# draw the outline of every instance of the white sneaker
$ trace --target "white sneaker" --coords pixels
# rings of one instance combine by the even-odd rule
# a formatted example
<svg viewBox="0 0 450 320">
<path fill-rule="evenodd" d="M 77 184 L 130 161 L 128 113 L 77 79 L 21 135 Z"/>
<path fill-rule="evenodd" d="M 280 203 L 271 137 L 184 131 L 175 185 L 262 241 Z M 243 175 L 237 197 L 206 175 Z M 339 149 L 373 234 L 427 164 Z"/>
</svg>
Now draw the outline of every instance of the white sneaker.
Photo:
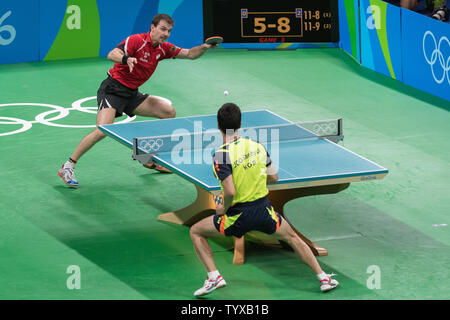
<svg viewBox="0 0 450 320">
<path fill-rule="evenodd" d="M 339 285 L 339 282 L 337 280 L 330 278 L 333 276 L 335 276 L 335 274 L 328 274 L 328 278 L 326 279 L 320 280 L 320 288 L 322 292 L 326 292 L 331 290 L 335 288 Z"/>
<path fill-rule="evenodd" d="M 75 177 L 74 171 L 74 167 L 65 164 L 58 170 L 58 174 L 63 180 L 67 185 L 76 187 L 77 185 L 78 187 L 78 182 Z"/>
<path fill-rule="evenodd" d="M 221 275 L 219 275 L 216 280 L 212 280 L 208 278 L 205 281 L 203 287 L 202 287 L 194 292 L 194 296 L 202 296 L 208 294 L 216 289 L 226 286 L 226 282 L 225 281 Z"/>
</svg>

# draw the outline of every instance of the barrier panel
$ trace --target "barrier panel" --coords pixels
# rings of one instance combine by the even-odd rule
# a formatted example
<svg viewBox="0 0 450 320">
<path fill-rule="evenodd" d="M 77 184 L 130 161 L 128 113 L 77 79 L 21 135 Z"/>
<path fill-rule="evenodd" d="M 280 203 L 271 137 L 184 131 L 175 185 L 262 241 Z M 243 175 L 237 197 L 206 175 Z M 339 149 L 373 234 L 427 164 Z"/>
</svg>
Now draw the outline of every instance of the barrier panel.
<svg viewBox="0 0 450 320">
<path fill-rule="evenodd" d="M 168 13 L 176 21 L 169 41 L 181 47 L 188 48 L 199 45 L 203 42 L 203 31 L 202 0 L 134 0 L 125 4 L 120 0 L 25 0 L 21 1 L 3 0 L 0 3 L 0 64 L 25 62 L 69 59 L 104 56 L 128 36 L 135 33 L 144 33 L 149 32 L 153 16 L 159 13 Z"/>
<path fill-rule="evenodd" d="M 361 65 L 397 80 L 402 81 L 402 53 L 401 30 L 401 11 L 399 7 L 387 3 L 381 0 L 360 0 L 361 59 Z"/>
<path fill-rule="evenodd" d="M 431 94 L 450 101 L 450 24 L 437 21 L 423 14 L 401 8 L 380 0 L 340 0 L 339 6 L 340 14 L 340 41 L 339 46 L 363 66 Z M 357 17 L 359 21 L 355 26 L 353 22 Z"/>
<path fill-rule="evenodd" d="M 402 9 L 402 42 L 404 71 L 403 71 L 405 83 L 414 87 L 450 101 L 450 24 L 440 22 L 411 11 Z"/>
<path fill-rule="evenodd" d="M 190 48 L 201 44 L 204 40 L 203 21 L 203 0 L 134 0 L 126 5 L 120 0 L 24 0 L 20 1 L 4 0 L 0 2 L 0 64 L 104 56 L 130 34 L 149 32 L 152 17 L 158 13 L 166 13 L 174 17 L 175 23 L 169 42 L 184 48 Z M 224 43 L 221 47 L 230 48 L 267 49 L 286 49 L 340 47 L 363 66 L 424 91 L 450 101 L 450 24 L 436 21 L 424 15 L 389 4 L 381 0 L 338 0 L 339 28 L 339 43 Z M 314 17 L 312 13 L 309 21 L 304 22 L 314 27 Z"/>
<path fill-rule="evenodd" d="M 6 1 L 1 0 L 0 3 L 0 64 L 27 62 L 35 61 L 39 60 L 39 2 L 36 0 Z"/>
<path fill-rule="evenodd" d="M 339 14 L 340 40 L 339 47 L 346 51 L 350 55 L 357 61 L 361 64 L 360 36 L 359 6 L 359 0 L 343 0 L 339 2 Z"/>
</svg>

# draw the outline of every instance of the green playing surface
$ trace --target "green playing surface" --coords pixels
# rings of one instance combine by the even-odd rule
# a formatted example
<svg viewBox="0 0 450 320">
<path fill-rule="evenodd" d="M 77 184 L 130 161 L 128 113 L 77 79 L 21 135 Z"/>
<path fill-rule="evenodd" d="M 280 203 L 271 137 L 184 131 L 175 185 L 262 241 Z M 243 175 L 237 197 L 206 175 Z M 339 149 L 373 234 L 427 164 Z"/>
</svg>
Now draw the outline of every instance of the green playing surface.
<svg viewBox="0 0 450 320">
<path fill-rule="evenodd" d="M 246 264 L 233 266 L 232 239 L 210 239 L 216 264 L 229 285 L 207 297 L 213 299 L 447 299 L 450 295 L 448 269 L 450 261 L 450 235 L 449 231 L 450 193 L 450 102 L 436 98 L 361 67 L 340 49 L 313 49 L 290 51 L 255 51 L 215 49 L 196 61 L 178 60 L 163 61 L 141 91 L 170 99 L 177 110 L 177 116 L 212 114 L 225 102 L 235 102 L 244 110 L 269 109 L 291 121 L 308 121 L 343 117 L 344 123 L 345 147 L 388 168 L 391 172 L 384 180 L 351 184 L 347 190 L 337 194 L 296 199 L 286 205 L 285 214 L 296 227 L 313 241 L 328 249 L 330 255 L 317 258 L 325 271 L 336 273 L 341 286 L 328 294 L 321 294 L 315 275 L 292 251 L 247 243 Z M 174 175 L 165 175 L 147 169 L 132 159 L 130 150 L 109 138 L 100 142 L 79 161 L 75 170 L 81 186 L 77 189 L 67 188 L 56 173 L 91 127 L 82 127 L 95 124 L 95 98 L 82 102 L 82 107 L 93 107 L 90 113 L 72 109 L 75 101 L 94 96 L 112 63 L 103 58 L 64 61 L 0 65 L 1 94 L 0 99 L 0 299 L 192 299 L 194 291 L 202 285 L 206 274 L 193 249 L 187 227 L 157 221 L 158 214 L 185 207 L 195 199 L 195 186 Z M 68 266 L 79 266 L 81 289 L 69 289 L 66 282 L 71 279 Z M 47 104 L 70 110 L 64 118 L 60 112 L 42 114 L 56 108 L 31 104 Z"/>
</svg>

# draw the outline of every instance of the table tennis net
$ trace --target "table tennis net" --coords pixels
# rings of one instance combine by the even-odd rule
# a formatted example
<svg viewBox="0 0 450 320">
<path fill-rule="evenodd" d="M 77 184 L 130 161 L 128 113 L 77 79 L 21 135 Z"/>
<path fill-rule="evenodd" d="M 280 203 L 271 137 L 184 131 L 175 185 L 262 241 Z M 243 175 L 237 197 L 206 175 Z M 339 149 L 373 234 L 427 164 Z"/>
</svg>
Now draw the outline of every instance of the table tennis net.
<svg viewBox="0 0 450 320">
<path fill-rule="evenodd" d="M 335 142 L 343 139 L 342 130 L 342 119 L 335 119 L 331 120 L 326 120 L 283 124 L 253 127 L 247 127 L 239 129 L 239 135 L 244 138 L 248 138 L 267 146 L 273 143 L 279 143 L 285 141 L 308 139 L 320 139 L 327 138 Z M 217 149 L 223 144 L 222 135 L 218 129 L 210 129 L 199 132 L 189 132 L 185 129 L 176 129 L 173 134 L 167 135 L 134 138 L 133 145 L 135 154 L 148 153 L 155 153 L 174 152 L 199 149 Z"/>
</svg>

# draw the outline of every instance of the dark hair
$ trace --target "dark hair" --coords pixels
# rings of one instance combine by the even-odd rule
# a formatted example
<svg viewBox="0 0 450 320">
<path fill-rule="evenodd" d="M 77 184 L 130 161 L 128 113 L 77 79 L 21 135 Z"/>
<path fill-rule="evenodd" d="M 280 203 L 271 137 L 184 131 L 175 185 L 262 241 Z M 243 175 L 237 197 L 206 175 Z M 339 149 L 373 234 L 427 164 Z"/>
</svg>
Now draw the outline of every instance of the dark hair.
<svg viewBox="0 0 450 320">
<path fill-rule="evenodd" d="M 224 134 L 229 130 L 233 130 L 235 131 L 241 127 L 241 113 L 240 109 L 236 104 L 232 103 L 225 103 L 219 110 L 217 114 L 218 127 Z"/>
<path fill-rule="evenodd" d="M 153 25 L 157 26 L 161 20 L 165 20 L 168 23 L 173 26 L 174 25 L 174 21 L 169 15 L 165 14 L 157 14 L 157 15 L 153 17 L 152 22 Z"/>
</svg>

